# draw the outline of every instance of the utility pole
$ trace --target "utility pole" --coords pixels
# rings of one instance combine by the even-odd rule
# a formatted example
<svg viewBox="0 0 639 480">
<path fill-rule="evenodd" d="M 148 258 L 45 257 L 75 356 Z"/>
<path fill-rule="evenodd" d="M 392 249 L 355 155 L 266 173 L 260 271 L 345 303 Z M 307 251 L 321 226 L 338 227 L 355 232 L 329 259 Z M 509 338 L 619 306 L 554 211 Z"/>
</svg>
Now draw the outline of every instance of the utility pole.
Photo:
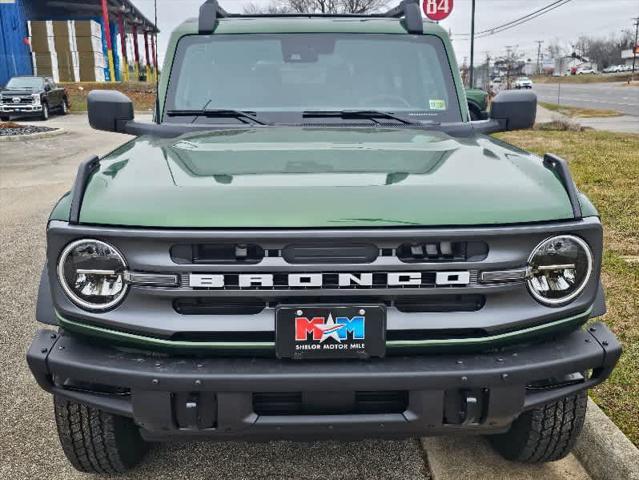
<svg viewBox="0 0 639 480">
<path fill-rule="evenodd" d="M 484 51 L 486 68 L 485 82 L 484 89 L 487 91 L 491 90 L 490 89 L 491 77 L 490 72 L 491 74 L 490 67 L 490 59 L 491 61 L 490 51 Z"/>
<path fill-rule="evenodd" d="M 535 42 L 538 43 L 537 62 L 537 73 L 538 75 L 541 74 L 541 46 L 544 42 L 543 40 L 539 40 Z"/>
<path fill-rule="evenodd" d="M 637 18 L 634 18 L 635 24 L 635 39 L 634 43 L 632 47 L 633 51 L 633 61 L 632 72 L 628 83 L 630 84 L 634 79 L 635 70 L 636 66 L 637 54 L 637 48 L 639 37 L 639 17 L 635 17 Z"/>
<path fill-rule="evenodd" d="M 471 39 L 470 62 L 470 71 L 469 84 L 470 88 L 474 88 L 474 48 L 475 16 L 475 0 L 472 0 L 471 26 Z"/>
<path fill-rule="evenodd" d="M 511 56 L 512 54 L 512 50 L 514 46 L 510 45 L 507 45 L 506 48 L 507 53 L 506 57 L 507 65 L 507 73 L 506 77 L 507 81 L 506 86 L 507 90 L 510 90 L 511 86 L 510 75 L 511 77 L 512 60 Z"/>
</svg>

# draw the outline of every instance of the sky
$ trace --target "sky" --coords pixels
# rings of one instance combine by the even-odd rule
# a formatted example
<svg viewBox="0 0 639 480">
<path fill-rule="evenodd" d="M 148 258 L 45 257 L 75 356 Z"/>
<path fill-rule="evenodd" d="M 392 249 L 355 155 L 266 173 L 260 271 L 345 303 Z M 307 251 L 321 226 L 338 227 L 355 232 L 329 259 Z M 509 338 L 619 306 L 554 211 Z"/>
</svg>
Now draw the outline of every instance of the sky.
<svg viewBox="0 0 639 480">
<path fill-rule="evenodd" d="M 527 58 L 537 59 L 537 40 L 544 40 L 542 48 L 552 42 L 559 42 L 566 48 L 581 35 L 603 36 L 618 35 L 623 29 L 633 29 L 633 17 L 639 17 L 639 0 L 574 0 L 523 25 L 475 41 L 475 65 L 482 63 L 487 53 L 493 58 L 506 54 L 506 46 L 517 46 L 517 51 Z M 476 0 L 476 31 L 486 30 L 513 20 L 549 4 L 553 0 Z M 158 0 L 158 25 L 161 31 L 158 39 L 160 60 L 163 60 L 170 32 L 186 18 L 197 16 L 199 7 L 205 0 Z M 471 10 L 471 0 L 454 0 L 453 13 L 440 24 L 452 33 L 453 45 L 460 65 L 470 57 L 470 42 L 467 36 L 462 35 L 470 32 Z M 242 7 L 248 3 L 268 5 L 271 0 L 219 0 L 222 7 L 231 12 L 242 12 Z M 153 19 L 153 0 L 131 0 L 149 19 Z M 388 5 L 393 6 L 400 2 L 391 0 Z"/>
</svg>

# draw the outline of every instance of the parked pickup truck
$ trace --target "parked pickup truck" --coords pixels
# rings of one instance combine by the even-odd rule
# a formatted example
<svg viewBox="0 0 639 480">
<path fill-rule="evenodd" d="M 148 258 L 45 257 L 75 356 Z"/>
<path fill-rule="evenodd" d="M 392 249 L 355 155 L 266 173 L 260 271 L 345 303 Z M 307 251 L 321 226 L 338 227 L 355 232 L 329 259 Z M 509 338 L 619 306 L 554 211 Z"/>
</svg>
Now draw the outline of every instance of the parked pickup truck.
<svg viewBox="0 0 639 480">
<path fill-rule="evenodd" d="M 602 226 L 596 208 L 575 186 L 565 161 L 554 155 L 536 156 L 487 135 L 494 132 L 530 128 L 535 121 L 536 97 L 532 91 L 504 91 L 494 98 L 488 120 L 471 121 L 451 42 L 443 27 L 422 19 L 418 1 L 408 0 L 386 13 L 369 15 L 234 15 L 209 0 L 202 5 L 198 19 L 186 21 L 173 32 L 166 55 L 154 123 L 135 122 L 132 102 L 120 92 L 100 90 L 88 94 L 88 116 L 92 128 L 137 136 L 103 158 L 91 157 L 81 164 L 72 189 L 55 206 L 47 224 L 47 258 L 41 278 L 36 317 L 50 327 L 38 331 L 28 352 L 28 364 L 39 385 L 54 396 L 55 419 L 62 448 L 70 462 L 81 471 L 108 474 L 125 471 L 140 462 L 150 442 L 171 439 L 297 439 L 417 436 L 456 433 L 487 435 L 496 449 L 509 460 L 548 462 L 567 456 L 580 433 L 586 412 L 587 390 L 608 378 L 621 353 L 619 342 L 604 324 L 590 320 L 606 312 L 601 282 Z"/>
<path fill-rule="evenodd" d="M 471 120 L 484 120 L 488 118 L 488 92 L 481 89 L 473 88 L 467 88 L 465 92 Z"/>
<path fill-rule="evenodd" d="M 0 120 L 7 121 L 13 116 L 36 116 L 43 120 L 48 120 L 50 113 L 56 111 L 63 115 L 68 113 L 69 105 L 68 97 L 65 89 L 56 85 L 52 79 L 46 77 L 24 76 L 12 77 L 4 88 L 0 89 Z"/>
</svg>

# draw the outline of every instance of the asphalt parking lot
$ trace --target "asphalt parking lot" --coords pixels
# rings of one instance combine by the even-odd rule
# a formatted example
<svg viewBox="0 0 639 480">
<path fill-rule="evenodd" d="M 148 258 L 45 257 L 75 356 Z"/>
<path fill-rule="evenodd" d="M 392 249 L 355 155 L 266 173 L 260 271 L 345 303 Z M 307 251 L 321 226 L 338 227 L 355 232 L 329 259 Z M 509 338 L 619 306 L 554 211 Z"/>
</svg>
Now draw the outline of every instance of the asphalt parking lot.
<svg viewBox="0 0 639 480">
<path fill-rule="evenodd" d="M 57 199 L 70 188 L 78 163 L 91 154 L 104 154 L 126 140 L 126 136 L 95 132 L 89 128 L 84 115 L 71 115 L 63 118 L 55 117 L 46 125 L 63 127 L 69 131 L 64 135 L 48 139 L 0 143 L 0 233 L 2 282 L 0 286 L 0 308 L 2 349 L 0 353 L 1 390 L 0 443 L 0 477 L 11 480 L 43 478 L 70 479 L 89 477 L 77 472 L 67 463 L 58 444 L 52 412 L 51 398 L 36 386 L 25 363 L 25 354 L 37 324 L 34 319 L 38 280 L 45 253 L 45 226 L 48 215 Z M 161 444 L 154 447 L 144 464 L 130 476 L 120 478 L 143 479 L 249 479 L 397 479 L 408 480 L 430 478 L 418 440 L 381 442 L 372 440 L 363 442 L 267 443 L 187 443 Z"/>
<path fill-rule="evenodd" d="M 639 88 L 635 86 L 628 86 L 622 82 L 611 82 L 607 83 L 572 84 L 568 83 L 535 83 L 533 90 L 537 95 L 540 101 L 585 108 L 606 109 L 618 111 L 626 115 L 639 116 Z"/>
</svg>

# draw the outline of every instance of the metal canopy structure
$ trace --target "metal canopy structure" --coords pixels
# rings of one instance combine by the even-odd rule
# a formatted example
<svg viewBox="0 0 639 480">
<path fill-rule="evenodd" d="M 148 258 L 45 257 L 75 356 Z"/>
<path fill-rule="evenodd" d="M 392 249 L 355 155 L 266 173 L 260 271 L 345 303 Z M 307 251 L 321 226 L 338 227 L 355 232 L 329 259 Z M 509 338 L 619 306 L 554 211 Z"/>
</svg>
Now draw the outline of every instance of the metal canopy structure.
<svg viewBox="0 0 639 480">
<path fill-rule="evenodd" d="M 55 18 L 80 19 L 91 16 L 102 16 L 102 0 L 32 0 L 29 7 L 31 15 L 29 16 L 34 20 L 42 20 Z M 137 25 L 137 30 L 157 34 L 159 31 L 156 25 L 150 20 L 144 16 L 131 0 L 106 0 L 107 7 L 111 21 L 117 21 L 121 13 L 127 27 L 127 33 L 132 32 L 131 25 Z"/>
<path fill-rule="evenodd" d="M 148 19 L 134 4 L 132 0 L 30 0 L 28 10 L 29 20 L 82 20 L 88 18 L 101 17 L 103 29 L 106 38 L 109 75 L 112 82 L 117 76 L 114 59 L 118 53 L 114 49 L 115 40 L 111 33 L 117 31 L 120 37 L 121 49 L 121 57 L 126 66 L 122 71 L 124 80 L 130 80 L 129 76 L 127 48 L 127 39 L 131 38 L 133 45 L 133 79 L 139 80 L 140 76 L 140 49 L 138 43 L 138 36 L 142 35 L 144 39 L 144 46 L 146 70 L 146 80 L 157 74 L 158 69 L 157 56 L 157 35 L 159 31 L 155 23 Z"/>
</svg>

